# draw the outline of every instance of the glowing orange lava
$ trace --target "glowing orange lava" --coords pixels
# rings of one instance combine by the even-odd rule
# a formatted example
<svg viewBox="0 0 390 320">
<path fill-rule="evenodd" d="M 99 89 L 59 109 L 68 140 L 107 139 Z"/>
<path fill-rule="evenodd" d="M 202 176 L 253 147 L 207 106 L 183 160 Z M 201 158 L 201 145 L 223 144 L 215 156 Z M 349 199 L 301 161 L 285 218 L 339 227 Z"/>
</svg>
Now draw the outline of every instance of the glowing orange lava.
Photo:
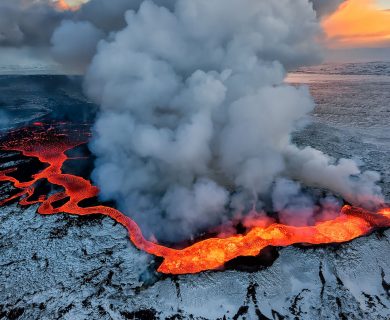
<svg viewBox="0 0 390 320">
<path fill-rule="evenodd" d="M 81 216 L 102 214 L 112 218 L 127 229 L 131 240 L 136 247 L 150 254 L 163 258 L 163 262 L 158 269 L 159 272 L 170 274 L 180 274 L 197 273 L 202 271 L 219 269 L 227 262 L 239 256 L 257 256 L 266 246 L 286 246 L 299 243 L 314 244 L 324 244 L 345 242 L 366 234 L 377 227 L 390 227 L 390 208 L 385 208 L 376 213 L 366 211 L 362 209 L 346 206 L 342 210 L 340 216 L 333 220 L 318 223 L 314 226 L 300 227 L 289 226 L 277 223 L 267 224 L 258 224 L 243 235 L 236 235 L 225 238 L 212 238 L 198 242 L 181 250 L 169 248 L 149 241 L 144 238 L 140 229 L 134 221 L 117 210 L 113 208 L 101 205 L 83 208 L 79 205 L 81 201 L 98 195 L 99 190 L 84 178 L 62 172 L 62 167 L 65 161 L 69 159 L 64 153 L 88 141 L 89 133 L 85 130 L 73 129 L 65 124 L 53 126 L 37 123 L 35 126 L 10 132 L 4 142 L 0 143 L 0 150 L 19 151 L 25 156 L 38 158 L 41 163 L 48 164 L 43 170 L 32 176 L 30 181 L 22 182 L 11 176 L 18 168 L 10 168 L 0 171 L 0 181 L 9 181 L 20 191 L 14 195 L 0 201 L 0 206 L 19 198 L 19 205 L 29 205 L 39 203 L 38 213 L 45 215 L 64 213 Z M 63 187 L 64 191 L 47 196 L 42 196 L 35 200 L 28 200 L 34 194 L 36 181 L 45 179 L 51 184 Z M 60 200 L 68 200 L 56 208 Z"/>
</svg>

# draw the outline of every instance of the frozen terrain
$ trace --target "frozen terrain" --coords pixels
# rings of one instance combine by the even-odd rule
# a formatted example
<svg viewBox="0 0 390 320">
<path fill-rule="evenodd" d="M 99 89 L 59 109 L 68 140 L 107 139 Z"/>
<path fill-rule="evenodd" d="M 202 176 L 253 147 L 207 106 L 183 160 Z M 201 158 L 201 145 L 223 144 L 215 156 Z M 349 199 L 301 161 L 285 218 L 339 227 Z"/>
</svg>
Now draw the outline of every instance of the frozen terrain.
<svg viewBox="0 0 390 320">
<path fill-rule="evenodd" d="M 14 204 L 0 209 L 0 319 L 244 319 L 390 319 L 390 230 L 380 230 L 370 235 L 342 245 L 315 247 L 296 246 L 280 249 L 278 257 L 270 267 L 259 267 L 256 271 L 248 272 L 230 270 L 175 277 L 163 276 L 155 273 L 157 260 L 137 250 L 130 244 L 125 229 L 106 218 L 82 218 L 63 215 L 43 216 L 36 214 L 36 207 L 22 208 Z M 333 71 L 335 67 L 326 66 L 326 74 L 314 68 L 290 75 L 288 82 L 309 84 L 317 105 L 311 124 L 293 137 L 298 144 L 313 146 L 335 157 L 353 157 L 359 159 L 366 167 L 383 173 L 382 185 L 388 201 L 390 197 L 390 164 L 388 158 L 390 147 L 390 134 L 388 128 L 390 117 L 390 77 L 387 71 L 380 72 L 356 71 L 377 69 L 373 63 L 369 66 L 358 65 L 350 72 Z M 0 77 L 0 108 L 15 121 L 11 126 L 49 118 L 64 118 L 74 121 L 75 111 L 95 109 L 83 98 L 78 85 L 64 77 Z M 75 117 L 81 122 L 92 121 L 94 112 L 83 112 Z M 4 184 L 0 189 L 0 196 L 9 187 Z"/>
</svg>

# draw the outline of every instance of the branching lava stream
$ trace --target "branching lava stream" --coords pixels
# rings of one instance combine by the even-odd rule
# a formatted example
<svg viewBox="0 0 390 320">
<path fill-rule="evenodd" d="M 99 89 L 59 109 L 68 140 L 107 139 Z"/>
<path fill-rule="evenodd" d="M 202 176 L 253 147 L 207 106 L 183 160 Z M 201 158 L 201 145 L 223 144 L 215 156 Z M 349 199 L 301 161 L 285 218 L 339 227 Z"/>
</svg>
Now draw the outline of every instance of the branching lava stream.
<svg viewBox="0 0 390 320">
<path fill-rule="evenodd" d="M 139 227 L 133 220 L 114 208 L 101 205 L 83 208 L 78 204 L 82 201 L 97 196 L 99 192 L 98 188 L 92 185 L 90 181 L 78 176 L 62 172 L 62 166 L 68 158 L 66 152 L 88 141 L 89 131 L 82 128 L 75 129 L 65 124 L 48 125 L 37 122 L 34 126 L 9 132 L 0 144 L 0 149 L 6 151 L 18 151 L 28 157 L 36 157 L 41 162 L 48 165 L 42 171 L 32 176 L 30 181 L 22 182 L 12 176 L 17 167 L 7 169 L 0 171 L 0 181 L 11 182 L 19 191 L 15 194 L 0 201 L 0 207 L 13 200 L 19 199 L 19 205 L 25 205 L 40 204 L 38 212 L 43 215 L 62 213 L 82 216 L 100 214 L 105 215 L 115 220 L 126 228 L 132 242 L 137 248 L 155 256 L 162 257 L 163 261 L 157 271 L 168 274 L 186 274 L 221 268 L 227 262 L 239 256 L 257 256 L 264 247 L 271 246 L 286 246 L 299 243 L 316 244 L 325 244 L 346 242 L 368 233 L 378 227 L 390 227 L 390 208 L 385 208 L 376 213 L 353 207 L 345 206 L 339 216 L 332 220 L 318 223 L 314 226 L 296 227 L 275 223 L 269 225 L 265 227 L 254 227 L 243 235 L 236 235 L 225 238 L 212 238 L 200 241 L 186 248 L 179 250 L 166 247 L 147 240 L 143 236 Z M 58 192 L 49 196 L 41 196 L 36 200 L 28 200 L 34 194 L 36 181 L 45 179 L 50 183 L 64 188 L 64 192 Z M 54 203 L 70 198 L 67 202 L 56 208 Z"/>
</svg>

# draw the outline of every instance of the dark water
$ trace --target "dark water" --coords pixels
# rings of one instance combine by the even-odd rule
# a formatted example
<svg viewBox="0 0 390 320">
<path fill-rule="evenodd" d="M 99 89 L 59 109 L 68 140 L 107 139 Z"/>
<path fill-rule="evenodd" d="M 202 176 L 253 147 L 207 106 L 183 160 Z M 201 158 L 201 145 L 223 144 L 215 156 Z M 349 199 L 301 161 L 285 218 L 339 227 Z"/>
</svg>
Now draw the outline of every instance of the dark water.
<svg viewBox="0 0 390 320">
<path fill-rule="evenodd" d="M 8 76 L 0 76 L 0 127 L 4 129 L 23 126 L 35 121 L 67 121 L 75 123 L 92 123 L 97 113 L 97 106 L 87 100 L 83 94 L 81 77 L 75 77 L 52 75 L 41 75 L 25 76 L 12 75 Z"/>
</svg>

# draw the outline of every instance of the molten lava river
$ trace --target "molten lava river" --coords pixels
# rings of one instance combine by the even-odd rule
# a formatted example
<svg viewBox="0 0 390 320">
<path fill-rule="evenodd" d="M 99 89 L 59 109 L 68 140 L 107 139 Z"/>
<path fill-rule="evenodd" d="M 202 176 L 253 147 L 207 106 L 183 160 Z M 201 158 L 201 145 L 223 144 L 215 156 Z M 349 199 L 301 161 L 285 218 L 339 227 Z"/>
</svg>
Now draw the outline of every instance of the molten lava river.
<svg viewBox="0 0 390 320">
<path fill-rule="evenodd" d="M 241 256 L 258 256 L 263 248 L 270 246 L 286 246 L 294 244 L 325 244 L 346 242 L 368 233 L 376 228 L 385 227 L 390 227 L 390 208 L 384 208 L 376 212 L 370 212 L 363 209 L 349 206 L 344 206 L 336 219 L 320 222 L 312 226 L 298 227 L 290 226 L 277 223 L 258 223 L 244 234 L 239 234 L 221 238 L 217 237 L 199 241 L 183 249 L 174 249 L 146 240 L 136 222 L 116 209 L 102 205 L 82 207 L 80 201 L 96 197 L 100 191 L 89 180 L 63 171 L 63 163 L 70 158 L 65 153 L 85 143 L 89 140 L 90 133 L 88 129 L 73 128 L 69 125 L 63 124 L 52 125 L 35 122 L 34 126 L 9 132 L 0 142 L 0 149 L 4 151 L 17 151 L 25 156 L 37 159 L 44 165 L 43 169 L 29 177 L 30 181 L 24 182 L 14 176 L 18 169 L 17 166 L 0 171 L 0 181 L 12 183 L 17 192 L 0 201 L 1 206 L 11 201 L 18 201 L 21 206 L 39 204 L 38 212 L 43 215 L 49 215 L 63 213 L 82 216 L 87 215 L 105 215 L 115 220 L 127 229 L 131 242 L 139 249 L 164 259 L 157 271 L 168 274 L 186 274 L 222 268 L 226 262 Z M 34 196 L 38 182 L 43 180 L 64 190 L 48 195 Z"/>
</svg>

